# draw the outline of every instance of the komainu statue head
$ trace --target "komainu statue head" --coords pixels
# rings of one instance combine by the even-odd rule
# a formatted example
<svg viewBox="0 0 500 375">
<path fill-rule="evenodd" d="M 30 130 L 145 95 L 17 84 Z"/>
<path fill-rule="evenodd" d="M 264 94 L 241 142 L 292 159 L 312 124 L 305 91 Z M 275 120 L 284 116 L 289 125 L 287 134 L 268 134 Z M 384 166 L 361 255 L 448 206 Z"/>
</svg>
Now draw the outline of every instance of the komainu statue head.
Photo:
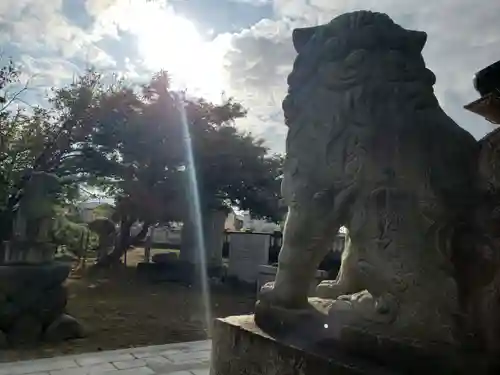
<svg viewBox="0 0 500 375">
<path fill-rule="evenodd" d="M 434 94 L 435 75 L 426 67 L 422 54 L 427 37 L 426 32 L 403 29 L 384 14 L 365 11 L 342 14 L 325 25 L 299 29 L 293 31 L 293 43 L 297 56 L 288 79 L 288 93 L 283 102 L 285 121 L 289 129 L 282 192 L 289 208 L 276 280 L 262 289 L 256 311 L 256 323 L 269 332 L 300 332 L 316 345 L 323 340 L 337 340 L 347 345 L 348 338 L 342 333 L 347 329 L 359 330 L 364 334 L 426 345 L 438 343 L 455 347 L 470 333 L 461 328 L 469 291 L 461 284 L 462 260 L 474 254 L 474 244 L 455 248 L 457 233 L 475 228 L 474 217 L 481 200 L 480 179 L 477 166 L 481 148 L 474 138 L 444 113 Z M 344 254 L 338 279 L 321 283 L 316 290 L 320 300 L 307 299 L 316 269 L 342 225 L 349 230 L 349 245 Z M 307 329 L 300 329 L 301 319 L 309 314 Z"/>
<path fill-rule="evenodd" d="M 55 175 L 50 173 L 33 171 L 27 182 L 21 199 L 19 203 L 15 223 L 15 228 L 16 236 L 21 240 L 35 243 L 49 241 L 49 234 L 51 231 L 56 213 L 55 207 L 59 200 L 62 192 L 61 180 Z"/>
</svg>

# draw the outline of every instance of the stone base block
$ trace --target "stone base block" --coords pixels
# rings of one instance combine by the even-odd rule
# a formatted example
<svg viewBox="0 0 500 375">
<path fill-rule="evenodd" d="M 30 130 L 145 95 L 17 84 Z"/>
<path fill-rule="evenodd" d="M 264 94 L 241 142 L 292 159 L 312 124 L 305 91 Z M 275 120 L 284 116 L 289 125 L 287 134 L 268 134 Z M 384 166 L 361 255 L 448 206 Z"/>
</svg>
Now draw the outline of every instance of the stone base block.
<svg viewBox="0 0 500 375">
<path fill-rule="evenodd" d="M 341 374 L 345 375 L 378 374 L 382 375 L 417 374 L 433 373 L 442 375 L 449 374 L 495 374 L 475 361 L 471 366 L 465 365 L 458 368 L 445 360 L 441 361 L 429 360 L 413 360 L 409 357 L 405 358 L 398 358 L 398 351 L 387 350 L 387 358 L 393 357 L 393 362 L 380 362 L 364 356 L 345 351 L 340 348 L 327 347 L 309 348 L 305 349 L 296 339 L 290 340 L 283 336 L 278 340 L 266 334 L 255 325 L 253 315 L 235 316 L 216 320 L 212 334 L 212 348 L 211 375 L 334 375 Z M 290 332 L 290 336 L 297 337 L 297 333 Z"/>
<path fill-rule="evenodd" d="M 70 264 L 52 262 L 43 264 L 4 265 L 0 266 L 0 330 L 10 346 L 29 346 L 37 344 L 41 340 L 58 341 L 73 338 L 83 337 L 83 328 L 75 319 L 65 314 L 67 299 L 67 291 L 63 283 L 70 273 Z M 5 341 L 0 338 L 0 346 L 6 346 L 1 341 Z"/>
</svg>

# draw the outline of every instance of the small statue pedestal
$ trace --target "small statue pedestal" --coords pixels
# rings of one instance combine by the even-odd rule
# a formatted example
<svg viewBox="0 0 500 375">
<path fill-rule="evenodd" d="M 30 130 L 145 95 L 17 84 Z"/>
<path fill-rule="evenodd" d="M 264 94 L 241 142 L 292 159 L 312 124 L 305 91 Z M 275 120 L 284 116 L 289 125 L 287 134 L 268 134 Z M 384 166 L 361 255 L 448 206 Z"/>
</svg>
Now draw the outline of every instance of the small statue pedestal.
<svg viewBox="0 0 500 375">
<path fill-rule="evenodd" d="M 65 313 L 67 298 L 67 290 L 63 284 L 69 275 L 71 265 L 53 261 L 53 252 L 49 247 L 37 249 L 25 244 L 14 243 L 9 246 L 4 246 L 2 261 L 0 265 L 0 336 L 2 336 L 1 345 L 16 346 L 30 346 L 42 341 L 59 341 L 83 336 L 83 330 L 78 321 Z"/>
<path fill-rule="evenodd" d="M 325 343 L 318 343 L 317 347 L 300 342 L 301 332 L 292 332 L 278 339 L 270 336 L 264 332 L 255 324 L 253 315 L 244 315 L 215 320 L 212 336 L 212 355 L 210 375 L 275 375 L 279 374 L 294 375 L 330 375 L 339 374 L 350 375 L 375 374 L 386 375 L 434 373 L 439 374 L 455 374 L 466 373 L 472 369 L 479 374 L 488 373 L 476 362 L 470 367 L 464 363 L 458 364 L 454 358 L 434 356 L 424 353 L 418 353 L 412 348 L 398 346 L 394 343 L 385 347 L 385 360 L 368 359 L 369 355 L 359 355 Z M 381 352 L 381 342 L 360 342 L 360 350 L 364 351 L 372 347 L 374 352 Z"/>
</svg>

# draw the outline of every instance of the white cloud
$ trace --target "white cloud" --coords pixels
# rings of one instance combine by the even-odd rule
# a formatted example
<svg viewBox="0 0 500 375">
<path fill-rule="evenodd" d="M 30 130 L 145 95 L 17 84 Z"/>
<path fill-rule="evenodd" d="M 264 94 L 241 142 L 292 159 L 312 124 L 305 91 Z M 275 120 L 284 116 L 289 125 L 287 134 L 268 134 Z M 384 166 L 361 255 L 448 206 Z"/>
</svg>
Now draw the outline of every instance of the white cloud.
<svg viewBox="0 0 500 375">
<path fill-rule="evenodd" d="M 20 63 L 23 71 L 31 73 L 30 80 L 38 86 L 41 82 L 50 77 L 55 77 L 55 74 L 51 73 L 55 71 L 59 72 L 59 79 L 64 80 L 72 79 L 80 70 L 77 66 L 62 58 L 43 58 L 39 57 L 35 58 L 27 54 L 21 55 Z M 57 84 L 61 82 L 53 81 Z"/>
<path fill-rule="evenodd" d="M 99 39 L 94 38 L 85 30 L 72 23 L 64 14 L 62 8 L 64 0 L 1 0 L 0 5 L 0 29 L 2 33 L 2 41 L 18 48 L 24 55 L 22 60 L 28 75 L 44 76 L 43 82 L 50 82 L 49 77 L 52 77 L 52 84 L 56 84 L 67 78 L 68 59 L 77 58 L 88 64 L 103 67 L 113 66 L 115 62 L 106 52 L 98 48 L 94 43 Z M 34 63 L 25 64 L 31 56 L 39 56 Z M 73 75 L 76 71 L 75 66 L 71 66 Z M 51 60 L 54 64 L 44 64 Z"/>
<path fill-rule="evenodd" d="M 272 0 L 228 0 L 228 1 L 237 3 L 241 3 L 250 4 L 256 6 L 261 6 L 266 5 L 272 3 Z"/>
<path fill-rule="evenodd" d="M 290 70 L 295 56 L 291 41 L 292 30 L 296 27 L 324 23 L 342 12 L 364 9 L 386 12 L 404 27 L 424 30 L 430 35 L 424 54 L 429 67 L 437 74 L 436 94 L 447 111 L 458 123 L 478 137 L 492 127 L 479 116 L 467 112 L 461 107 L 477 97 L 472 85 L 472 77 L 475 72 L 500 58 L 500 36 L 497 25 L 500 18 L 500 3 L 493 1 L 461 0 L 437 0 L 433 2 L 409 0 L 228 0 L 256 5 L 273 4 L 274 19 L 263 19 L 251 27 L 234 34 L 218 35 L 211 41 L 198 34 L 192 24 L 175 13 L 166 0 L 84 0 L 85 8 L 92 20 L 92 24 L 87 30 L 75 25 L 61 11 L 64 0 L 0 0 L 0 43 L 13 43 L 24 53 L 22 61 L 30 75 L 38 77 L 37 86 L 49 86 L 72 78 L 82 67 L 68 63 L 68 59 L 76 58 L 88 64 L 95 64 L 101 68 L 117 69 L 115 63 L 109 52 L 95 45 L 103 38 L 115 38 L 119 44 L 120 31 L 125 31 L 136 37 L 138 46 L 123 46 L 123 48 L 135 48 L 141 57 L 124 60 L 122 74 L 132 79 L 143 79 L 153 70 L 160 68 L 172 70 L 189 85 L 201 87 L 190 91 L 211 97 L 223 89 L 250 109 L 248 118 L 238 122 L 239 125 L 266 139 L 274 150 L 283 151 L 286 128 L 282 122 L 281 101 L 286 91 L 286 77 Z M 32 56 L 43 56 L 35 60 Z"/>
<path fill-rule="evenodd" d="M 458 123 L 478 138 L 493 128 L 485 120 L 464 110 L 462 106 L 478 97 L 473 88 L 472 81 L 473 74 L 482 68 L 500 59 L 500 35 L 498 31 L 498 20 L 500 16 L 500 3 L 492 1 L 479 2 L 472 0 L 437 0 L 431 3 L 405 0 L 274 0 L 273 5 L 277 19 L 263 21 L 251 28 L 234 35 L 232 39 L 232 50 L 227 54 L 228 68 L 231 77 L 232 94 L 248 103 L 251 110 L 250 117 L 256 120 L 272 115 L 273 120 L 269 120 L 273 125 L 283 127 L 276 118 L 276 109 L 286 89 L 286 77 L 290 70 L 295 55 L 291 42 L 291 28 L 298 26 L 313 25 L 326 22 L 337 15 L 349 11 L 365 9 L 385 12 L 404 27 L 424 30 L 430 35 L 424 53 L 428 66 L 437 74 L 436 94 L 447 111 Z M 274 148 L 283 149 L 284 139 L 276 138 L 276 131 L 273 135 Z M 254 128 L 261 126 L 255 123 Z M 280 129 L 279 134 L 285 133 Z"/>
</svg>

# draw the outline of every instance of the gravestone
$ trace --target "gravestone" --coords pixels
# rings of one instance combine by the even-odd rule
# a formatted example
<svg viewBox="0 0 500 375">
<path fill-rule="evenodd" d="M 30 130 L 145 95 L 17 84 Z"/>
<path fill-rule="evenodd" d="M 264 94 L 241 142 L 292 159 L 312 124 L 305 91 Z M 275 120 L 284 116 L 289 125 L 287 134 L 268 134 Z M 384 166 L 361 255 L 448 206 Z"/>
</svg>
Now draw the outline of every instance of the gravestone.
<svg viewBox="0 0 500 375">
<path fill-rule="evenodd" d="M 203 230 L 202 230 L 205 249 L 205 258 L 207 266 L 213 268 L 222 266 L 222 251 L 224 232 L 224 223 L 227 215 L 225 210 L 213 210 L 203 216 Z M 201 262 L 197 237 L 198 235 L 196 225 L 192 220 L 187 220 L 183 223 L 182 234 L 182 242 L 180 256 L 180 260 L 191 264 L 196 267 Z"/>
<path fill-rule="evenodd" d="M 204 223 L 205 237 L 205 246 L 207 250 L 206 256 L 207 264 L 211 267 L 217 268 L 222 266 L 222 251 L 224 239 L 224 226 L 227 215 L 226 211 L 220 210 L 214 210 L 208 217 L 206 223 Z"/>
<path fill-rule="evenodd" d="M 252 284 L 257 282 L 259 271 L 259 265 L 268 265 L 270 240 L 270 236 L 263 234 L 241 233 L 230 233 L 230 240 L 229 263 L 228 272 L 228 276 L 236 278 L 241 281 L 247 283 Z"/>
</svg>

